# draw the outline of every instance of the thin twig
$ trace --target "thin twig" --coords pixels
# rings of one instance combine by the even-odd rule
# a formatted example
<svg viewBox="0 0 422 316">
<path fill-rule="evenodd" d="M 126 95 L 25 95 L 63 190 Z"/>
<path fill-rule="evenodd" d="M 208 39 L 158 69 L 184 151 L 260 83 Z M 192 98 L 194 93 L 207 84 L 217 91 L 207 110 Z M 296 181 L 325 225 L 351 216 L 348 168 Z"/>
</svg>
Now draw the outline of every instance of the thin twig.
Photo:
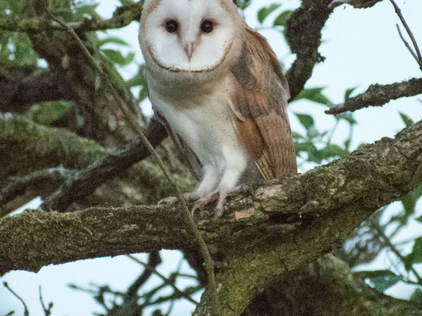
<svg viewBox="0 0 422 316">
<path fill-rule="evenodd" d="M 11 201 L 17 197 L 25 192 L 29 187 L 34 186 L 40 183 L 45 183 L 46 181 L 50 181 L 56 183 L 60 183 L 66 180 L 71 178 L 76 174 L 76 170 L 72 170 L 66 169 L 61 166 L 60 167 L 54 168 L 45 169 L 36 171 L 25 176 L 13 179 L 7 186 L 0 191 L 0 205 L 5 204 Z M 5 210 L 0 212 L 0 218 L 5 216 L 9 214 L 13 210 Z"/>
<path fill-rule="evenodd" d="M 39 296 L 41 304 L 45 314 L 45 316 L 50 316 L 51 314 L 51 310 L 53 306 L 53 304 L 54 303 L 50 302 L 48 308 L 47 309 L 44 303 L 42 295 L 41 286 L 39 286 Z"/>
<path fill-rule="evenodd" d="M 420 50 L 412 32 L 409 27 L 402 14 L 400 9 L 394 0 L 390 0 L 395 9 L 396 14 L 397 14 L 406 30 L 413 44 L 414 48 L 416 52 L 417 58 L 414 56 L 415 58 L 422 70 L 422 56 Z"/>
<path fill-rule="evenodd" d="M 149 150 L 167 179 L 176 190 L 178 200 L 180 201 L 186 223 L 190 233 L 198 245 L 201 254 L 204 260 L 204 265 L 207 276 L 208 284 L 211 293 L 211 305 L 215 315 L 218 315 L 219 305 L 216 289 L 216 285 L 214 273 L 214 263 L 209 252 L 206 244 L 198 230 L 181 191 L 176 182 L 167 170 L 164 164 L 142 131 L 138 123 L 133 120 L 133 116 L 128 113 L 126 109 L 119 105 L 118 106 L 121 111 L 122 111 L 133 130 L 137 132 L 144 144 Z M 79 44 L 83 50 L 84 53 L 98 73 L 108 84 L 117 102 L 119 100 L 119 96 L 113 85 L 107 76 L 96 62 L 82 41 L 73 29 L 53 15 L 51 12 L 47 11 L 48 15 L 55 21 L 65 28 Z"/>
<path fill-rule="evenodd" d="M 174 283 L 164 276 L 154 268 L 153 268 L 147 264 L 141 261 L 135 257 L 131 255 L 127 255 L 127 257 L 140 264 L 146 269 L 149 270 L 154 273 L 163 280 L 165 284 L 171 286 L 174 290 L 176 292 L 180 295 L 184 296 L 183 297 L 191 302 L 196 305 L 199 303 L 193 299 L 189 296 L 188 296 L 182 291 L 175 286 Z"/>
<path fill-rule="evenodd" d="M 405 45 L 408 49 L 409 51 L 417 62 L 419 63 L 418 58 L 416 54 L 413 50 L 409 43 L 405 40 L 401 32 L 400 28 L 398 24 L 396 24 L 397 30 L 401 39 Z"/>
<path fill-rule="evenodd" d="M 7 282 L 3 282 L 4 287 L 5 287 L 17 298 L 21 301 L 24 306 L 24 316 L 29 316 L 29 312 L 27 306 L 21 297 L 12 290 L 9 286 Z"/>
<path fill-rule="evenodd" d="M 389 238 L 375 221 L 370 221 L 371 226 L 377 231 L 378 235 L 382 238 L 383 242 L 387 245 L 404 264 L 405 262 L 405 258 L 391 242 Z M 422 278 L 414 268 L 412 264 L 410 269 L 413 273 L 417 279 L 419 284 L 422 284 Z"/>
</svg>

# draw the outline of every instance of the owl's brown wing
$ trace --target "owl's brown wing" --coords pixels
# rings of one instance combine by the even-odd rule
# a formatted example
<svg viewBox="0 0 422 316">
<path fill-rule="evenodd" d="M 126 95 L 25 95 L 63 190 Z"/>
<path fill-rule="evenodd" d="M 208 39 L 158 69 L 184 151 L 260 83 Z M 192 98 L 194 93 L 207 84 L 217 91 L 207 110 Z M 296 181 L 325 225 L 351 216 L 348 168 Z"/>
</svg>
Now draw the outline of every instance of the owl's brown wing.
<svg viewBox="0 0 422 316">
<path fill-rule="evenodd" d="M 288 83 L 282 72 L 281 66 L 275 54 L 264 37 L 247 26 L 246 33 L 246 40 L 244 44 L 243 53 L 238 63 L 231 69 L 235 91 L 232 97 L 233 109 L 238 118 L 236 125 L 239 137 L 244 146 L 256 163 L 264 179 L 270 179 L 277 178 L 283 175 L 297 173 L 296 157 L 292 139 L 289 120 L 287 114 L 287 101 L 289 97 Z"/>
</svg>

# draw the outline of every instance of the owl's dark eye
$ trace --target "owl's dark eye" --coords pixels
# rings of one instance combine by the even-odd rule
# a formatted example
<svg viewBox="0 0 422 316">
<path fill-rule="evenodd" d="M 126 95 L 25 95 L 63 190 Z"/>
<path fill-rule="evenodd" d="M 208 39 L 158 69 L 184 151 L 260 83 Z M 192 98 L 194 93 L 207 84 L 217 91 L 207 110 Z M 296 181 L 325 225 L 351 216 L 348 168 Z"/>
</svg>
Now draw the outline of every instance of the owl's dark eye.
<svg viewBox="0 0 422 316">
<path fill-rule="evenodd" d="M 201 24 L 201 28 L 202 32 L 207 33 L 211 33 L 213 31 L 214 27 L 214 23 L 210 20 L 204 20 Z"/>
<path fill-rule="evenodd" d="M 165 27 L 167 31 L 167 32 L 172 33 L 176 32 L 177 31 L 179 26 L 177 21 L 173 20 L 170 20 L 165 23 Z"/>
</svg>

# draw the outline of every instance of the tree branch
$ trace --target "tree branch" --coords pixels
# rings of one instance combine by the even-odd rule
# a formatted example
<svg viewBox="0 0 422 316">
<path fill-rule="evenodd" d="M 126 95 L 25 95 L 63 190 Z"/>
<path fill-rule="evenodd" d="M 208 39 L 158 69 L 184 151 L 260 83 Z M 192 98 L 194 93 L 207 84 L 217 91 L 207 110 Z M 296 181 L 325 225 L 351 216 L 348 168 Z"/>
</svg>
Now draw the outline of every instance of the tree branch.
<svg viewBox="0 0 422 316">
<path fill-rule="evenodd" d="M 348 111 L 352 112 L 357 110 L 371 106 L 381 106 L 387 103 L 391 100 L 422 94 L 422 78 L 414 78 L 407 81 L 385 85 L 373 84 L 375 85 L 370 85 L 366 92 L 352 98 L 347 99 L 346 102 L 335 106 L 324 112 L 327 114 L 339 114 Z"/>
<path fill-rule="evenodd" d="M 18 196 L 24 193 L 29 187 L 33 186 L 37 186 L 43 188 L 39 191 L 45 191 L 47 186 L 56 183 L 63 183 L 67 179 L 72 177 L 76 171 L 72 170 L 68 170 L 61 167 L 57 168 L 53 168 L 40 170 L 22 177 L 17 178 L 12 180 L 7 186 L 0 190 L 0 205 L 5 204 L 11 201 Z M 8 212 L 2 212 L 0 209 L 0 218 L 8 214 Z"/>
<path fill-rule="evenodd" d="M 61 92 L 57 84 L 57 80 L 56 76 L 46 69 L 28 66 L 22 66 L 3 69 L 0 75 L 0 95 L 2 96 L 0 99 L 0 111 L 7 112 L 12 112 L 23 113 L 32 105 L 39 102 L 61 100 L 69 100 L 69 98 Z"/>
<path fill-rule="evenodd" d="M 101 201 L 89 201 L 87 205 L 107 204 L 115 205 L 127 203 L 151 203 L 157 201 L 161 198 L 174 194 L 174 190 L 164 179 L 157 166 L 147 159 L 129 168 L 133 164 L 149 154 L 145 147 L 139 143 L 132 143 L 126 150 L 114 151 L 105 148 L 93 141 L 78 136 L 63 129 L 41 126 L 16 115 L 11 116 L 0 114 L 0 160 L 2 164 L 0 171 L 0 187 L 8 186 L 10 177 L 21 177 L 40 170 L 62 166 L 67 169 L 80 170 L 77 175 L 65 184 L 61 189 L 62 194 L 68 194 L 68 198 L 80 202 L 108 179 L 120 176 L 112 181 L 108 181 L 106 187 L 95 192 L 101 195 Z M 194 183 L 192 178 L 188 176 L 188 171 L 171 157 L 166 147 L 162 147 L 160 153 L 170 167 L 171 172 L 177 175 L 178 182 L 184 191 L 190 191 Z M 156 122 L 149 127 L 150 132 L 149 139 L 156 147 L 167 134 L 160 124 Z M 66 199 L 60 196 L 61 202 Z"/>
<path fill-rule="evenodd" d="M 150 155 L 149 151 L 141 141 L 137 140 L 126 149 L 122 151 L 112 153 L 93 163 L 85 169 L 81 170 L 77 175 L 67 182 L 57 191 L 46 200 L 41 207 L 44 209 L 53 209 L 60 212 L 64 212 L 71 204 L 88 196 L 93 193 L 95 189 L 109 179 L 112 178 L 130 167 L 135 163 L 140 161 Z M 165 128 L 158 121 L 152 120 L 148 128 L 147 135 L 148 139 L 154 148 L 158 146 L 167 135 Z"/>
<path fill-rule="evenodd" d="M 305 0 L 300 7 L 293 12 L 286 25 L 286 38 L 289 44 L 292 53 L 297 55 L 296 60 L 286 74 L 289 84 L 291 101 L 302 91 L 307 81 L 311 77 L 315 64 L 323 60 L 323 57 L 319 55 L 318 49 L 321 43 L 321 31 L 332 10 L 329 6 L 332 0 Z"/>
<path fill-rule="evenodd" d="M 366 284 L 364 280 L 355 275 L 347 264 L 332 255 L 326 255 L 309 265 L 292 272 L 281 281 L 277 282 L 253 300 L 242 316 L 256 316 L 260 315 L 271 316 L 287 315 L 292 316 L 317 315 L 356 316 L 409 316 L 422 315 L 421 307 L 414 302 L 395 298 L 378 292 Z"/>
<path fill-rule="evenodd" d="M 113 14 L 112 18 L 104 20 L 97 18 L 86 19 L 82 22 L 78 23 L 69 23 L 68 26 L 76 30 L 82 30 L 86 32 L 112 29 L 125 27 L 134 21 L 139 21 L 141 16 L 143 1 L 138 1 L 140 2 L 131 3 L 117 8 Z M 0 19 L 0 29 L 8 31 L 16 32 L 37 33 L 45 31 L 64 31 L 63 27 L 56 23 L 42 17 L 33 17 L 19 20 L 10 18 L 4 19 Z"/>
<path fill-rule="evenodd" d="M 225 214 L 218 222 L 202 217 L 198 220 L 198 227 L 208 246 L 224 245 L 223 252 L 229 264 L 220 267 L 220 276 L 224 273 L 227 280 L 217 277 L 223 285 L 219 293 L 223 314 L 228 316 L 234 313 L 223 313 L 234 306 L 238 312 L 277 275 L 281 275 L 328 252 L 334 244 L 343 241 L 349 233 L 378 208 L 402 197 L 413 188 L 409 184 L 422 159 L 422 122 L 418 122 L 412 128 L 404 130 L 393 139 L 385 138 L 372 145 L 367 145 L 352 154 L 348 159 L 338 160 L 300 175 L 255 188 L 253 192 L 245 190 L 234 196 L 228 198 Z M 189 249 L 194 246 L 186 237 L 186 225 L 177 203 L 158 207 L 142 206 L 127 208 L 95 208 L 69 213 L 30 211 L 0 220 L 0 273 L 15 269 L 37 271 L 44 265 L 62 263 L 81 259 L 140 252 L 148 252 L 160 249 Z M 244 279 L 243 285 L 234 281 L 240 277 Z M 240 293 L 242 297 L 234 297 L 230 293 Z M 232 303 L 228 303 L 226 296 L 232 298 Z M 209 205 L 210 214 L 213 206 Z"/>
</svg>

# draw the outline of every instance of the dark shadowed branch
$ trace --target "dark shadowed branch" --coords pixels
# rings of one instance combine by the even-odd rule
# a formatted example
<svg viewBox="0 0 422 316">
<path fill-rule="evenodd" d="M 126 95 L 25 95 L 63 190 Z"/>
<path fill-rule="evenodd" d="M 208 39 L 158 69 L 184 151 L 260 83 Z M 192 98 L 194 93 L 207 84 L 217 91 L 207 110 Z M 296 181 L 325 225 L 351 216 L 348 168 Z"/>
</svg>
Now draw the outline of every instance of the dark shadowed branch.
<svg viewBox="0 0 422 316">
<path fill-rule="evenodd" d="M 150 155 L 149 151 L 141 141 L 137 140 L 126 149 L 118 152 L 113 152 L 92 164 L 79 172 L 62 186 L 59 190 L 47 198 L 41 207 L 44 209 L 53 209 L 60 212 L 64 212 L 71 204 L 88 196 L 100 185 L 109 179 L 121 173 L 136 163 Z M 153 118 L 148 126 L 147 137 L 153 147 L 158 146 L 167 135 L 166 128 Z"/>
<path fill-rule="evenodd" d="M 407 81 L 385 85 L 374 84 L 369 87 L 366 92 L 354 97 L 347 99 L 346 102 L 335 106 L 324 112 L 327 114 L 339 114 L 348 111 L 352 112 L 357 110 L 371 106 L 382 106 L 390 101 L 405 97 L 410 97 L 422 94 L 422 78 L 414 78 Z"/>
<path fill-rule="evenodd" d="M 324 59 L 319 53 L 318 49 L 321 43 L 321 31 L 333 9 L 328 7 L 332 0 L 309 0 L 307 1 L 302 1 L 302 5 L 293 12 L 286 25 L 286 37 L 292 53 L 296 55 L 296 60 L 286 74 L 289 84 L 290 92 L 291 96 L 290 101 L 294 99 L 303 89 L 307 81 L 311 76 L 315 65 Z"/>
<path fill-rule="evenodd" d="M 139 21 L 142 11 L 143 0 L 138 2 L 127 4 L 117 8 L 113 14 L 113 17 L 109 19 L 103 20 L 97 17 L 93 18 L 87 18 L 82 22 L 78 22 L 68 23 L 67 25 L 73 29 L 87 32 L 119 28 L 125 27 L 134 21 Z M 63 27 L 57 23 L 43 17 L 32 17 L 18 20 L 19 19 L 5 18 L 0 19 L 0 29 L 7 31 L 17 32 L 36 33 L 46 31 L 64 31 Z"/>
</svg>

